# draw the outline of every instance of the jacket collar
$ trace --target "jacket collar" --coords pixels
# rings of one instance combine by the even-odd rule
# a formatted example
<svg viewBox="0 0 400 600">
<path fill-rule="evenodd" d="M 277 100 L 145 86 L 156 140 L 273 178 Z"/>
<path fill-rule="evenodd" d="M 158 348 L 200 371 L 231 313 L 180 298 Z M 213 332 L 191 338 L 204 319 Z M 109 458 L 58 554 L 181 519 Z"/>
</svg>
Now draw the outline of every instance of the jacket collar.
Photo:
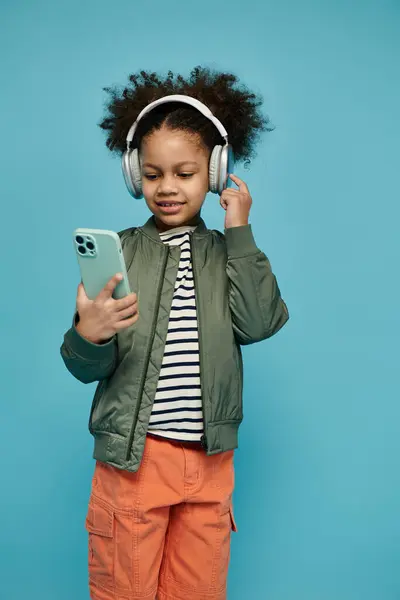
<svg viewBox="0 0 400 600">
<path fill-rule="evenodd" d="M 143 226 L 138 228 L 145 234 L 152 239 L 160 243 L 163 243 L 159 237 L 159 233 L 156 226 L 154 215 L 153 214 Z M 208 234 L 209 232 L 203 219 L 201 217 L 198 225 L 194 231 L 195 236 L 203 236 Z"/>
</svg>

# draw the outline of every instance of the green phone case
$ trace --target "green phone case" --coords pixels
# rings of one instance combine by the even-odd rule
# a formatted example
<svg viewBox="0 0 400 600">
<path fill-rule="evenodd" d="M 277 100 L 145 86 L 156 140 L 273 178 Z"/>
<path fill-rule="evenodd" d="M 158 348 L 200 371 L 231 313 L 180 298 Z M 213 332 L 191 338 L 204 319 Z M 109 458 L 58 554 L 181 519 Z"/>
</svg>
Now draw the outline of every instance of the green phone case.
<svg viewBox="0 0 400 600">
<path fill-rule="evenodd" d="M 86 293 L 89 299 L 95 299 L 99 293 L 113 276 L 117 273 L 123 273 L 123 279 L 116 287 L 113 294 L 114 299 L 120 299 L 131 293 L 130 291 L 126 267 L 118 234 L 112 231 L 83 228 L 77 228 L 73 233 L 73 242 L 80 270 L 82 282 Z"/>
</svg>

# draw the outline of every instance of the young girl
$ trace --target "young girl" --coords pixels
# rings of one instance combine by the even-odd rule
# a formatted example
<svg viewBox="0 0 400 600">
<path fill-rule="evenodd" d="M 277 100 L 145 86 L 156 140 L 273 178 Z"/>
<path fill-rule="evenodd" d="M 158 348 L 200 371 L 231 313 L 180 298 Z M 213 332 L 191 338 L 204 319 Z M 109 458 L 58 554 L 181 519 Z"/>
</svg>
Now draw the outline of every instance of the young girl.
<svg viewBox="0 0 400 600">
<path fill-rule="evenodd" d="M 234 480 L 233 455 L 242 418 L 242 362 L 240 346 L 264 340 L 275 334 L 287 321 L 288 313 L 266 255 L 256 245 L 248 219 L 252 201 L 247 185 L 229 170 L 231 149 L 236 160 L 250 159 L 259 134 L 268 129 L 268 120 L 260 112 L 261 100 L 238 82 L 236 76 L 196 67 L 187 80 L 170 72 L 166 78 L 144 72 L 132 75 L 126 89 L 105 88 L 111 97 L 107 115 L 99 126 L 108 132 L 107 147 L 123 155 L 124 177 L 131 195 L 144 198 L 152 215 L 144 226 L 125 229 L 120 235 L 130 286 L 135 293 L 117 301 L 111 296 L 120 278 L 116 275 L 94 301 L 88 299 L 81 283 L 78 288 L 76 316 L 60 350 L 68 370 L 83 383 L 98 381 L 88 426 L 95 440 L 95 466 L 86 524 L 89 535 L 89 576 L 92 600 L 225 600 L 231 533 L 235 528 L 232 507 Z M 220 203 L 225 212 L 224 233 L 208 230 L 200 214 L 208 190 L 220 193 Z M 227 173 L 238 188 L 227 187 Z"/>
</svg>

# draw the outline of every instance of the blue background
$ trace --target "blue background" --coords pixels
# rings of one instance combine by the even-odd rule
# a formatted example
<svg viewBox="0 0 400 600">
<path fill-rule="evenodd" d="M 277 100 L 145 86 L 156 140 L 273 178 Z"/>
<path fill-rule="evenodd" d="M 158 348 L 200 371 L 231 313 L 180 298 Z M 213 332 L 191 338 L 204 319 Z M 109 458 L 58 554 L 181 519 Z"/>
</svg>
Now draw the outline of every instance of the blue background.
<svg viewBox="0 0 400 600">
<path fill-rule="evenodd" d="M 400 596 L 400 540 L 399 275 L 400 3 L 395 0 L 231 2 L 107 2 L 101 0 L 44 2 L 2 0 L 0 9 L 1 105 L 0 191 L 2 213 L 1 374 L 1 477 L 0 596 L 6 600 L 87 600 L 85 516 L 94 461 L 87 421 L 94 385 L 82 386 L 67 373 L 58 354 L 63 334 L 70 325 L 79 277 L 70 236 L 75 226 L 116 229 L 141 224 L 149 217 L 144 203 L 131 200 L 124 187 L 119 160 L 110 158 L 96 124 L 102 116 L 103 86 L 126 81 L 127 74 L 140 68 L 188 73 L 194 65 L 203 64 L 236 72 L 248 86 L 262 93 L 276 130 L 265 137 L 250 170 L 236 169 L 247 182 L 253 197 L 252 220 L 256 240 L 271 260 L 292 319 L 275 338 L 245 349 L 245 419 L 236 456 L 237 479 L 235 506 L 239 530 L 233 542 L 228 600 L 397 600 Z M 224 214 L 216 196 L 209 196 L 203 214 L 209 227 L 223 229 Z"/>
</svg>

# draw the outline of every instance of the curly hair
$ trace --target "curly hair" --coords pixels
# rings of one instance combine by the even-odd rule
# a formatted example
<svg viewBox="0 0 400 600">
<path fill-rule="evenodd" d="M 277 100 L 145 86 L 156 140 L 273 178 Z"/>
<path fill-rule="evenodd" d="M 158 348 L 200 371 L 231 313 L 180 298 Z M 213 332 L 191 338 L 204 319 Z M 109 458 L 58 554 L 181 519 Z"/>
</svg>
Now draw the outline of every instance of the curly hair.
<svg viewBox="0 0 400 600">
<path fill-rule="evenodd" d="M 115 86 L 102 88 L 110 97 L 106 105 L 107 113 L 98 126 L 107 132 L 106 144 L 110 151 L 121 154 L 125 151 L 127 133 L 143 108 L 151 102 L 167 95 L 176 94 L 189 95 L 203 102 L 222 123 L 228 132 L 235 160 L 249 162 L 255 155 L 255 146 L 262 132 L 272 131 L 269 118 L 261 112 L 260 108 L 263 103 L 262 97 L 252 92 L 245 86 L 239 83 L 238 77 L 231 73 L 221 72 L 198 66 L 193 69 L 187 79 L 170 71 L 165 77 L 153 72 L 140 71 L 129 75 L 129 84 L 122 89 Z M 214 146 L 222 142 L 221 135 L 212 123 L 195 108 L 180 103 L 171 102 L 158 106 L 140 120 L 135 135 L 135 146 L 140 148 L 141 139 L 164 126 L 174 130 L 181 130 L 198 134 L 206 147 L 211 151 Z"/>
</svg>

